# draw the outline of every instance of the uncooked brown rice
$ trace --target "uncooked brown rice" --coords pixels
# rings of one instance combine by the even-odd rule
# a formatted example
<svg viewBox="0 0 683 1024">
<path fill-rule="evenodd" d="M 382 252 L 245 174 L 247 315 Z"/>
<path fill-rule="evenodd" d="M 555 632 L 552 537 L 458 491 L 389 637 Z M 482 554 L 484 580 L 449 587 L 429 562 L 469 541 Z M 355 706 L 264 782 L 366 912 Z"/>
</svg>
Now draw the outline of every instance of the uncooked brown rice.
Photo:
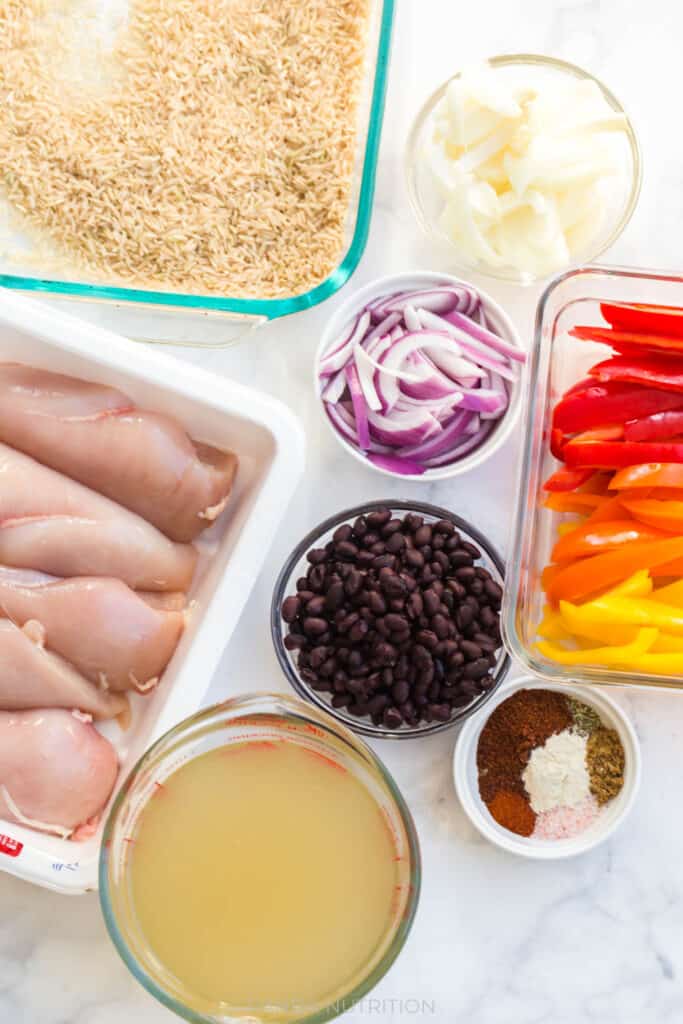
<svg viewBox="0 0 683 1024">
<path fill-rule="evenodd" d="M 130 0 L 127 13 L 103 53 L 78 41 L 93 0 L 0 0 L 0 191 L 28 230 L 89 276 L 117 283 L 225 295 L 270 298 L 300 293 L 326 277 L 340 258 L 351 188 L 359 94 L 367 37 L 369 0 Z"/>
</svg>

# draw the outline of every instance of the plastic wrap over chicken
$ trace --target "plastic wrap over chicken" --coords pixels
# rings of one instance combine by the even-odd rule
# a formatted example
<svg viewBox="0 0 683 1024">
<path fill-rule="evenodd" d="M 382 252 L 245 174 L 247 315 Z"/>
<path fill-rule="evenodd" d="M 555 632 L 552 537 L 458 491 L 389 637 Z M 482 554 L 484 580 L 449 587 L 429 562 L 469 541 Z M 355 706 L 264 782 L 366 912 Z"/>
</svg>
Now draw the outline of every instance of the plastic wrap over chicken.
<svg viewBox="0 0 683 1024">
<path fill-rule="evenodd" d="M 184 629 L 187 600 L 199 557 L 193 541 L 220 516 L 229 499 L 238 464 L 235 454 L 193 441 L 171 417 L 140 409 L 119 390 L 14 363 L 0 364 L 0 818 L 70 838 L 87 838 L 111 794 L 117 772 L 116 750 L 91 722 L 114 718 L 120 729 L 127 729 L 131 715 L 128 692 L 146 695 L 160 684 Z"/>
</svg>

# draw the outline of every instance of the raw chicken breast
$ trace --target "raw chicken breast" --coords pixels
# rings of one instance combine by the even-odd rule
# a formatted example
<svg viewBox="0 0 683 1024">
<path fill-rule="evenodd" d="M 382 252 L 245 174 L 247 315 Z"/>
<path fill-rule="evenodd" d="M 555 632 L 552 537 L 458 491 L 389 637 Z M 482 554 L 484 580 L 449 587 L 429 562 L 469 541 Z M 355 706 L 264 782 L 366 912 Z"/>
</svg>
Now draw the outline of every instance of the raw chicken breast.
<svg viewBox="0 0 683 1024">
<path fill-rule="evenodd" d="M 10 710 L 49 707 L 76 709 L 102 719 L 111 718 L 128 711 L 127 698 L 121 694 L 108 693 L 87 680 L 60 656 L 44 649 L 42 627 L 36 622 L 28 622 L 23 630 L 6 619 L 0 622 L 0 710 Z"/>
<path fill-rule="evenodd" d="M 118 766 L 114 748 L 95 728 L 68 711 L 57 709 L 43 709 L 30 711 L 0 712 L 0 818 L 66 837 L 79 826 L 89 822 L 103 811 L 114 785 Z"/>
<path fill-rule="evenodd" d="M 117 577 L 133 588 L 155 591 L 188 589 L 196 564 L 197 552 L 191 545 L 174 543 L 145 520 L 97 493 L 5 445 L 0 443 L 0 563 L 11 566 L 36 569 L 61 577 L 94 575 Z"/>
<path fill-rule="evenodd" d="M 166 416 L 136 408 L 128 397 L 116 389 L 16 364 L 0 364 L 0 439 L 57 470 L 115 500 L 150 521 L 174 541 L 190 541 L 215 520 L 227 503 L 237 467 L 236 455 L 192 442 L 180 425 Z"/>
<path fill-rule="evenodd" d="M 156 607 L 119 580 L 105 577 L 78 577 L 62 580 L 32 571 L 0 567 L 0 613 L 22 628 L 31 619 L 43 628 L 45 646 L 63 657 L 88 679 L 109 690 L 149 689 L 158 681 L 176 647 L 184 625 L 183 611 Z M 177 603 L 178 594 L 157 595 Z"/>
</svg>

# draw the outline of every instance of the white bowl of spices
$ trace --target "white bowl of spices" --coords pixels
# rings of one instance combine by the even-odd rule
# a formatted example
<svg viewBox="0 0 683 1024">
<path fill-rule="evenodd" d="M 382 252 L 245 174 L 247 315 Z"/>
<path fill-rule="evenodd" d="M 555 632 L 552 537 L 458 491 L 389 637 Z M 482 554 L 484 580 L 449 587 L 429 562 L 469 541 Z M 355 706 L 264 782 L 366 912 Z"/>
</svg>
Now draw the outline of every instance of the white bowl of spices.
<svg viewBox="0 0 683 1024">
<path fill-rule="evenodd" d="M 480 834 L 503 849 L 525 857 L 552 860 L 587 852 L 611 836 L 630 811 L 639 789 L 641 769 L 639 744 L 632 725 L 617 704 L 596 689 L 552 683 L 525 676 L 503 684 L 481 714 L 469 718 L 458 735 L 453 764 L 455 787 L 464 810 Z"/>
</svg>

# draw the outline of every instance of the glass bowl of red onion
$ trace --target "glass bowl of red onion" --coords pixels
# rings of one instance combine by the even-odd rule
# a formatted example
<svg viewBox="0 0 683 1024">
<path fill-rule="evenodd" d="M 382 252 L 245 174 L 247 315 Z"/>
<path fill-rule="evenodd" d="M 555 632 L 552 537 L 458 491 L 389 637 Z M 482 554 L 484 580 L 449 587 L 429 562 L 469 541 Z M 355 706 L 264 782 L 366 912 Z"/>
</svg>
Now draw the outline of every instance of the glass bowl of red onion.
<svg viewBox="0 0 683 1024">
<path fill-rule="evenodd" d="M 502 445 L 515 425 L 521 405 L 523 368 L 527 358 L 511 319 L 489 295 L 456 277 L 433 271 L 387 276 L 361 288 L 335 312 L 323 333 L 315 359 L 315 389 L 326 421 L 335 438 L 353 457 L 382 474 L 403 478 L 430 481 L 457 476 L 481 464 Z"/>
</svg>

